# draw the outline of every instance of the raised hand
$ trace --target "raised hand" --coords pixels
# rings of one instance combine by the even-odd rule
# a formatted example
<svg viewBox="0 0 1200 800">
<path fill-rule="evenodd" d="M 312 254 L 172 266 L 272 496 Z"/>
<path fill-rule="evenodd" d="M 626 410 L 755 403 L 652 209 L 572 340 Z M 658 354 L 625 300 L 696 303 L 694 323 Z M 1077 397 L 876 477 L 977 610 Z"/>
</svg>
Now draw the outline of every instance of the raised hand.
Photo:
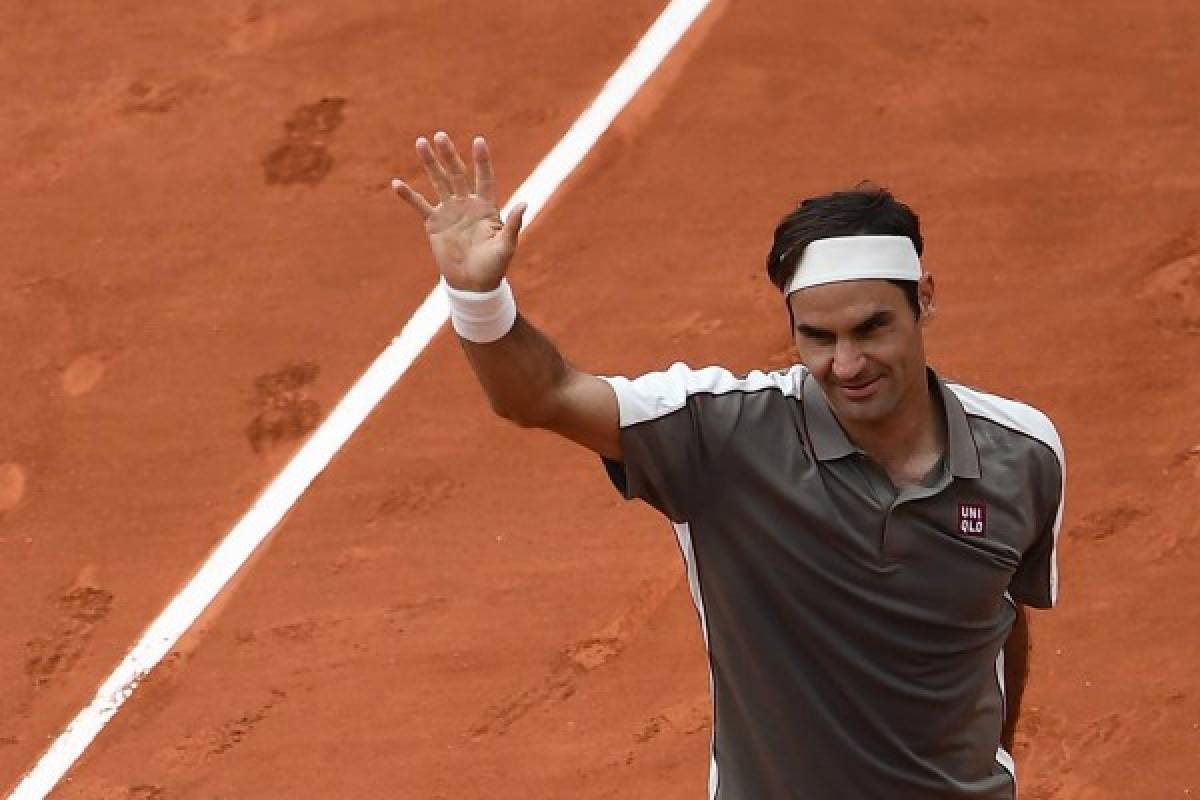
<svg viewBox="0 0 1200 800">
<path fill-rule="evenodd" d="M 476 137 L 471 145 L 474 168 L 474 187 L 470 182 L 465 165 L 448 135 L 438 131 L 431 142 L 423 137 L 416 139 L 416 151 L 438 195 L 438 205 L 432 205 L 416 190 L 397 178 L 391 186 L 422 218 L 439 271 L 452 288 L 473 291 L 486 291 L 496 288 L 504 277 L 516 248 L 526 206 L 523 202 L 514 207 L 507 221 L 502 221 L 495 200 L 494 176 L 489 150 L 483 137 Z"/>
</svg>

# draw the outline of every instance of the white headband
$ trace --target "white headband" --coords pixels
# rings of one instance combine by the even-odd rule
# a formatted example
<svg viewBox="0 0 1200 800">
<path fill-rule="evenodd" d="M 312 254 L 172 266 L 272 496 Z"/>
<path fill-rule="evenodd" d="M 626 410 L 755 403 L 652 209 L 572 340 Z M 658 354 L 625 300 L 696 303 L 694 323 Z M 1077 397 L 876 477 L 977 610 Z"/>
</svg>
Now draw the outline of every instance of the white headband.
<svg viewBox="0 0 1200 800">
<path fill-rule="evenodd" d="M 919 280 L 922 275 L 920 259 L 911 240 L 907 236 L 884 235 L 862 235 L 817 239 L 806 246 L 795 270 L 785 289 L 785 296 L 803 288 L 835 282 L 865 279 Z"/>
</svg>

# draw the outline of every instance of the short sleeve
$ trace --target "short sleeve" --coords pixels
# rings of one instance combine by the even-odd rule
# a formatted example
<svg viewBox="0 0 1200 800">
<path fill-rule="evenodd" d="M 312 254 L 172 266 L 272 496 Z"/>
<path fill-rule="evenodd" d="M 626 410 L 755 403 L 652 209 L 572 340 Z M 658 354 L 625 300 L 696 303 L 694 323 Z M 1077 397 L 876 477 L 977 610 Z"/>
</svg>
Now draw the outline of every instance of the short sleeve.
<svg viewBox="0 0 1200 800">
<path fill-rule="evenodd" d="M 1034 489 L 1044 509 L 1044 523 L 1037 537 L 1023 555 L 1020 563 L 1010 583 L 1009 593 L 1015 602 L 1041 609 L 1052 608 L 1057 602 L 1058 582 L 1057 545 L 1063 517 L 1065 496 L 1065 460 L 1061 444 L 1056 433 L 1050 441 L 1046 458 L 1047 465 L 1035 474 Z"/>
<path fill-rule="evenodd" d="M 646 374 L 631 380 L 623 377 L 605 377 L 617 396 L 620 413 L 622 462 L 605 459 L 605 466 L 614 485 L 628 499 L 643 499 L 675 522 L 688 520 L 704 497 L 704 485 L 713 462 L 736 427 L 746 390 L 774 387 L 791 378 L 775 373 L 754 372 L 741 378 L 720 367 L 708 367 L 696 370 L 678 362 L 665 371 Z"/>
<path fill-rule="evenodd" d="M 1051 528 L 1042 531 L 1031 547 L 1024 553 L 1019 566 L 1010 582 L 1009 593 L 1015 602 L 1036 608 L 1050 608 L 1055 605 L 1057 598 L 1057 575 L 1055 533 Z"/>
</svg>

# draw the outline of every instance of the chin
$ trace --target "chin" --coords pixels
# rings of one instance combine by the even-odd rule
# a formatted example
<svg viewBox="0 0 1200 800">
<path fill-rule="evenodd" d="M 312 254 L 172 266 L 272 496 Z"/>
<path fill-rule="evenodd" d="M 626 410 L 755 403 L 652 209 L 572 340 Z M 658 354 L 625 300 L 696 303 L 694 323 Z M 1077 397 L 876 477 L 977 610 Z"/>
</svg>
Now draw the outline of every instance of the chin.
<svg viewBox="0 0 1200 800">
<path fill-rule="evenodd" d="M 835 407 L 838 416 L 845 421 L 863 424 L 871 424 L 885 421 L 894 412 L 895 404 L 888 398 L 875 397 L 865 402 L 840 402 Z"/>
</svg>

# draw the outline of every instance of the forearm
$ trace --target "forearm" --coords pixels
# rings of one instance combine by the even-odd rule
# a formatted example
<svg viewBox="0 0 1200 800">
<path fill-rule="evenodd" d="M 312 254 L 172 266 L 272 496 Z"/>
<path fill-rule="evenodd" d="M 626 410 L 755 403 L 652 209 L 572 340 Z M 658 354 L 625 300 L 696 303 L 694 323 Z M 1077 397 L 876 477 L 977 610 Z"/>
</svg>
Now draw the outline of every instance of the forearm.
<svg viewBox="0 0 1200 800">
<path fill-rule="evenodd" d="M 495 412 L 523 426 L 547 428 L 610 459 L 620 460 L 621 452 L 618 402 L 612 387 L 604 380 L 571 368 L 551 341 L 518 315 L 505 275 L 516 249 L 527 204 L 518 202 L 504 221 L 496 204 L 495 179 L 486 142 L 479 136 L 471 143 L 476 175 L 472 191 L 463 161 L 446 133 L 437 133 L 432 144 L 423 137 L 417 140 L 416 151 L 437 191 L 438 205 L 433 205 L 401 179 L 393 180 L 393 189 L 421 217 L 442 278 L 452 324 L 461 341 L 467 357 Z"/>
<path fill-rule="evenodd" d="M 482 344 L 459 338 L 466 356 L 494 411 L 501 416 L 527 427 L 545 426 L 551 420 L 562 387 L 570 375 L 571 369 L 556 347 L 547 337 L 518 315 L 513 328 L 497 341 Z"/>
<path fill-rule="evenodd" d="M 1028 675 L 1030 641 L 1026 611 L 1018 605 L 1016 619 L 1004 647 L 1004 669 L 1006 712 L 1002 734 L 1002 743 L 1006 750 L 1012 753 L 1015 732 L 1019 716 L 1021 703 Z"/>
</svg>

